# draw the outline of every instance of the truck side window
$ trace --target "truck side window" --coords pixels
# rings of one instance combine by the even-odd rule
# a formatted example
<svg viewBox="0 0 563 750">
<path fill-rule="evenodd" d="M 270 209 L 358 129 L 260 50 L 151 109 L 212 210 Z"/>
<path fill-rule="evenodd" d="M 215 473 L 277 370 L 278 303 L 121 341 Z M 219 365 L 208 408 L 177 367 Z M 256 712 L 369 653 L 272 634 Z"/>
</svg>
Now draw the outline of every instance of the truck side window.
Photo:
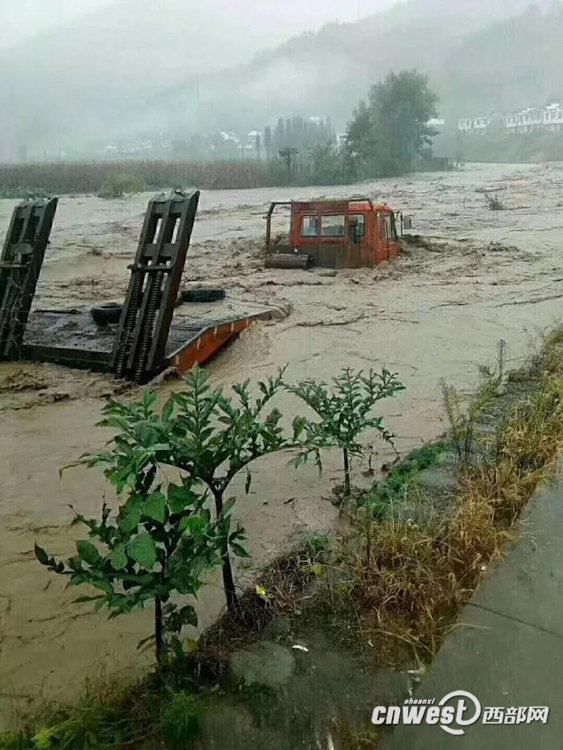
<svg viewBox="0 0 563 750">
<path fill-rule="evenodd" d="M 351 214 L 349 217 L 350 232 L 352 241 L 357 240 L 365 236 L 365 218 L 364 214 Z"/>
<path fill-rule="evenodd" d="M 385 233 L 385 238 L 391 241 L 395 241 L 398 239 L 396 231 L 395 226 L 394 216 L 390 214 L 386 214 L 384 219 Z"/>
<path fill-rule="evenodd" d="M 345 233 L 345 215 L 323 215 L 321 218 L 321 237 L 344 237 Z"/>
<path fill-rule="evenodd" d="M 317 237 L 317 231 L 318 223 L 316 215 L 310 215 L 308 216 L 303 216 L 301 223 L 301 231 L 300 233 L 302 237 Z"/>
</svg>

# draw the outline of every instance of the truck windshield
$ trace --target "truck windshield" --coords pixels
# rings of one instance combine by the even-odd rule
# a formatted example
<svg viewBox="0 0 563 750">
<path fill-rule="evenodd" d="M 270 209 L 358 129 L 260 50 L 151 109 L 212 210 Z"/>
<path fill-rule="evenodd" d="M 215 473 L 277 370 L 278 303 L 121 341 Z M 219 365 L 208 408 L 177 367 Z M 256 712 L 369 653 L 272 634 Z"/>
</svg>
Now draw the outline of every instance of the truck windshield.
<svg viewBox="0 0 563 750">
<path fill-rule="evenodd" d="M 326 237 L 344 237 L 345 233 L 345 215 L 325 215 L 321 217 L 321 236 Z"/>
</svg>

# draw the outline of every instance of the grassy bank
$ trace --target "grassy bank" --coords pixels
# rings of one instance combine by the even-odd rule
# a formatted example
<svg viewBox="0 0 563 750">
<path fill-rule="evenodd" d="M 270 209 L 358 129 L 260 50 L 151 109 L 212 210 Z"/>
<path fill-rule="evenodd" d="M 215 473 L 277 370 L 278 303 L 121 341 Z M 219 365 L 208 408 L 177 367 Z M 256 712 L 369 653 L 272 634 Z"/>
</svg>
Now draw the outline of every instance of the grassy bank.
<svg viewBox="0 0 563 750">
<path fill-rule="evenodd" d="M 58 194 L 92 194 L 110 198 L 147 190 L 196 187 L 210 190 L 264 188 L 291 185 L 323 185 L 338 184 L 354 180 L 341 169 L 340 159 L 332 154 L 325 160 L 313 160 L 303 153 L 292 161 L 290 170 L 282 158 L 266 161 L 250 160 L 246 161 L 230 160 L 211 162 L 195 162 L 184 160 L 126 160 L 106 162 L 76 163 L 65 162 L 0 165 L 0 198 L 22 198 Z"/>
<path fill-rule="evenodd" d="M 455 486 L 425 488 L 409 470 L 405 474 L 405 481 L 386 513 L 381 514 L 381 490 L 376 489 L 352 519 L 351 529 L 341 548 L 341 561 L 351 570 L 351 584 L 343 589 L 336 601 L 343 616 L 352 616 L 363 636 L 379 643 L 393 664 L 399 666 L 403 658 L 418 664 L 430 661 L 451 629 L 462 606 L 468 602 L 490 564 L 501 557 L 505 543 L 517 535 L 519 514 L 538 485 L 548 474 L 563 444 L 563 334 L 559 331 L 548 338 L 533 361 L 521 371 L 504 374 L 502 352 L 497 371 L 483 370 L 479 389 L 464 409 L 454 388 L 444 386 L 445 404 L 451 427 L 438 459 L 443 477 L 455 480 Z"/>
<path fill-rule="evenodd" d="M 197 186 L 203 189 L 243 189 L 282 185 L 288 174 L 276 164 L 256 161 L 244 163 L 237 161 L 229 161 L 210 163 L 197 163 L 185 161 L 125 161 L 82 163 L 44 163 L 0 166 L 0 197 L 25 197 L 29 195 L 54 194 L 99 194 L 116 197 L 121 194 L 174 187 L 184 187 Z"/>
<path fill-rule="evenodd" d="M 241 611 L 235 620 L 227 615 L 202 635 L 191 653 L 163 667 L 134 688 L 93 687 L 75 708 L 50 707 L 21 721 L 16 733 L 0 741 L 2 750 L 72 750 L 134 748 L 207 748 L 222 739 L 222 747 L 260 746 L 266 750 L 281 747 L 273 729 L 292 732 L 305 715 L 283 689 L 234 690 L 225 679 L 230 655 L 262 638 L 274 625 L 278 630 L 275 640 L 290 650 L 306 634 L 322 632 L 331 652 L 339 655 L 340 683 L 349 680 L 344 664 L 357 658 L 369 669 L 381 665 L 424 672 L 491 564 L 502 556 L 506 543 L 517 536 L 519 515 L 537 486 L 549 473 L 563 443 L 563 331 L 551 334 L 523 369 L 506 373 L 502 345 L 495 369 L 482 369 L 478 390 L 466 401 L 452 387 L 444 385 L 444 402 L 450 425 L 444 439 L 411 453 L 368 492 L 358 493 L 343 509 L 346 524 L 338 540 L 311 536 L 282 558 L 275 561 L 255 580 L 255 586 L 241 598 Z M 377 748 L 378 739 L 361 704 L 360 685 L 345 684 L 363 710 L 359 715 L 348 712 L 305 717 L 318 727 L 341 750 Z M 210 738 L 210 724 L 218 734 Z"/>
<path fill-rule="evenodd" d="M 287 163 L 280 159 L 265 161 L 251 160 L 247 161 L 233 160 L 210 162 L 195 162 L 183 160 L 130 160 L 84 163 L 66 163 L 62 162 L 0 165 L 0 198 L 24 199 L 57 195 L 89 194 L 107 198 L 115 198 L 144 191 L 168 190 L 172 188 L 186 189 L 195 186 L 204 190 L 243 189 L 294 186 L 350 184 L 359 177 L 346 169 L 342 157 L 335 152 L 325 157 L 310 158 L 306 153 L 294 158 L 289 172 Z M 452 168 L 448 161 L 436 159 L 421 162 L 417 171 L 447 171 Z"/>
</svg>

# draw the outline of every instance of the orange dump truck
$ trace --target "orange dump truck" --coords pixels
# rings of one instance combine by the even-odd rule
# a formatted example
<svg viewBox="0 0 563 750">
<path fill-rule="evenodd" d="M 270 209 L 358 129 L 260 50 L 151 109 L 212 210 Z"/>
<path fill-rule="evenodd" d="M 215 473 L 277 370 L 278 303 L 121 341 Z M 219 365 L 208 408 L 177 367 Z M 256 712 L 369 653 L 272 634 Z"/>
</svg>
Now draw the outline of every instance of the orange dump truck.
<svg viewBox="0 0 563 750">
<path fill-rule="evenodd" d="M 368 197 L 348 200 L 325 200 L 306 202 L 273 202 L 268 210 L 266 235 L 267 267 L 308 267 L 312 265 L 331 268 L 372 267 L 396 256 L 399 252 L 399 235 L 404 228 L 410 228 L 410 219 L 384 205 L 375 205 Z M 277 206 L 289 206 L 291 212 L 290 221 L 289 244 L 281 244 L 272 240 L 272 216 Z"/>
</svg>

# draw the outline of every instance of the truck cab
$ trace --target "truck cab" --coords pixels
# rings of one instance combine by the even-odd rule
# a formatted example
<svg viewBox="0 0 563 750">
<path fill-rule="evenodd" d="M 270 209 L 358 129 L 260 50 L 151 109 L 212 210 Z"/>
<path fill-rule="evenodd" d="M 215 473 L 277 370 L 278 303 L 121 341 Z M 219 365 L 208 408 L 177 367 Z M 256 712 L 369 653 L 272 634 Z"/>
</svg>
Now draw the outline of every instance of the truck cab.
<svg viewBox="0 0 563 750">
<path fill-rule="evenodd" d="M 374 205 L 370 199 L 361 198 L 350 200 L 327 200 L 306 202 L 272 203 L 267 215 L 266 249 L 268 254 L 289 253 L 308 256 L 312 265 L 331 268 L 373 267 L 399 254 L 399 233 L 402 229 L 403 218 L 401 212 L 396 213 L 387 205 Z M 291 210 L 289 238 L 288 244 L 281 245 L 272 243 L 271 232 L 271 216 L 278 205 L 289 205 Z"/>
</svg>

